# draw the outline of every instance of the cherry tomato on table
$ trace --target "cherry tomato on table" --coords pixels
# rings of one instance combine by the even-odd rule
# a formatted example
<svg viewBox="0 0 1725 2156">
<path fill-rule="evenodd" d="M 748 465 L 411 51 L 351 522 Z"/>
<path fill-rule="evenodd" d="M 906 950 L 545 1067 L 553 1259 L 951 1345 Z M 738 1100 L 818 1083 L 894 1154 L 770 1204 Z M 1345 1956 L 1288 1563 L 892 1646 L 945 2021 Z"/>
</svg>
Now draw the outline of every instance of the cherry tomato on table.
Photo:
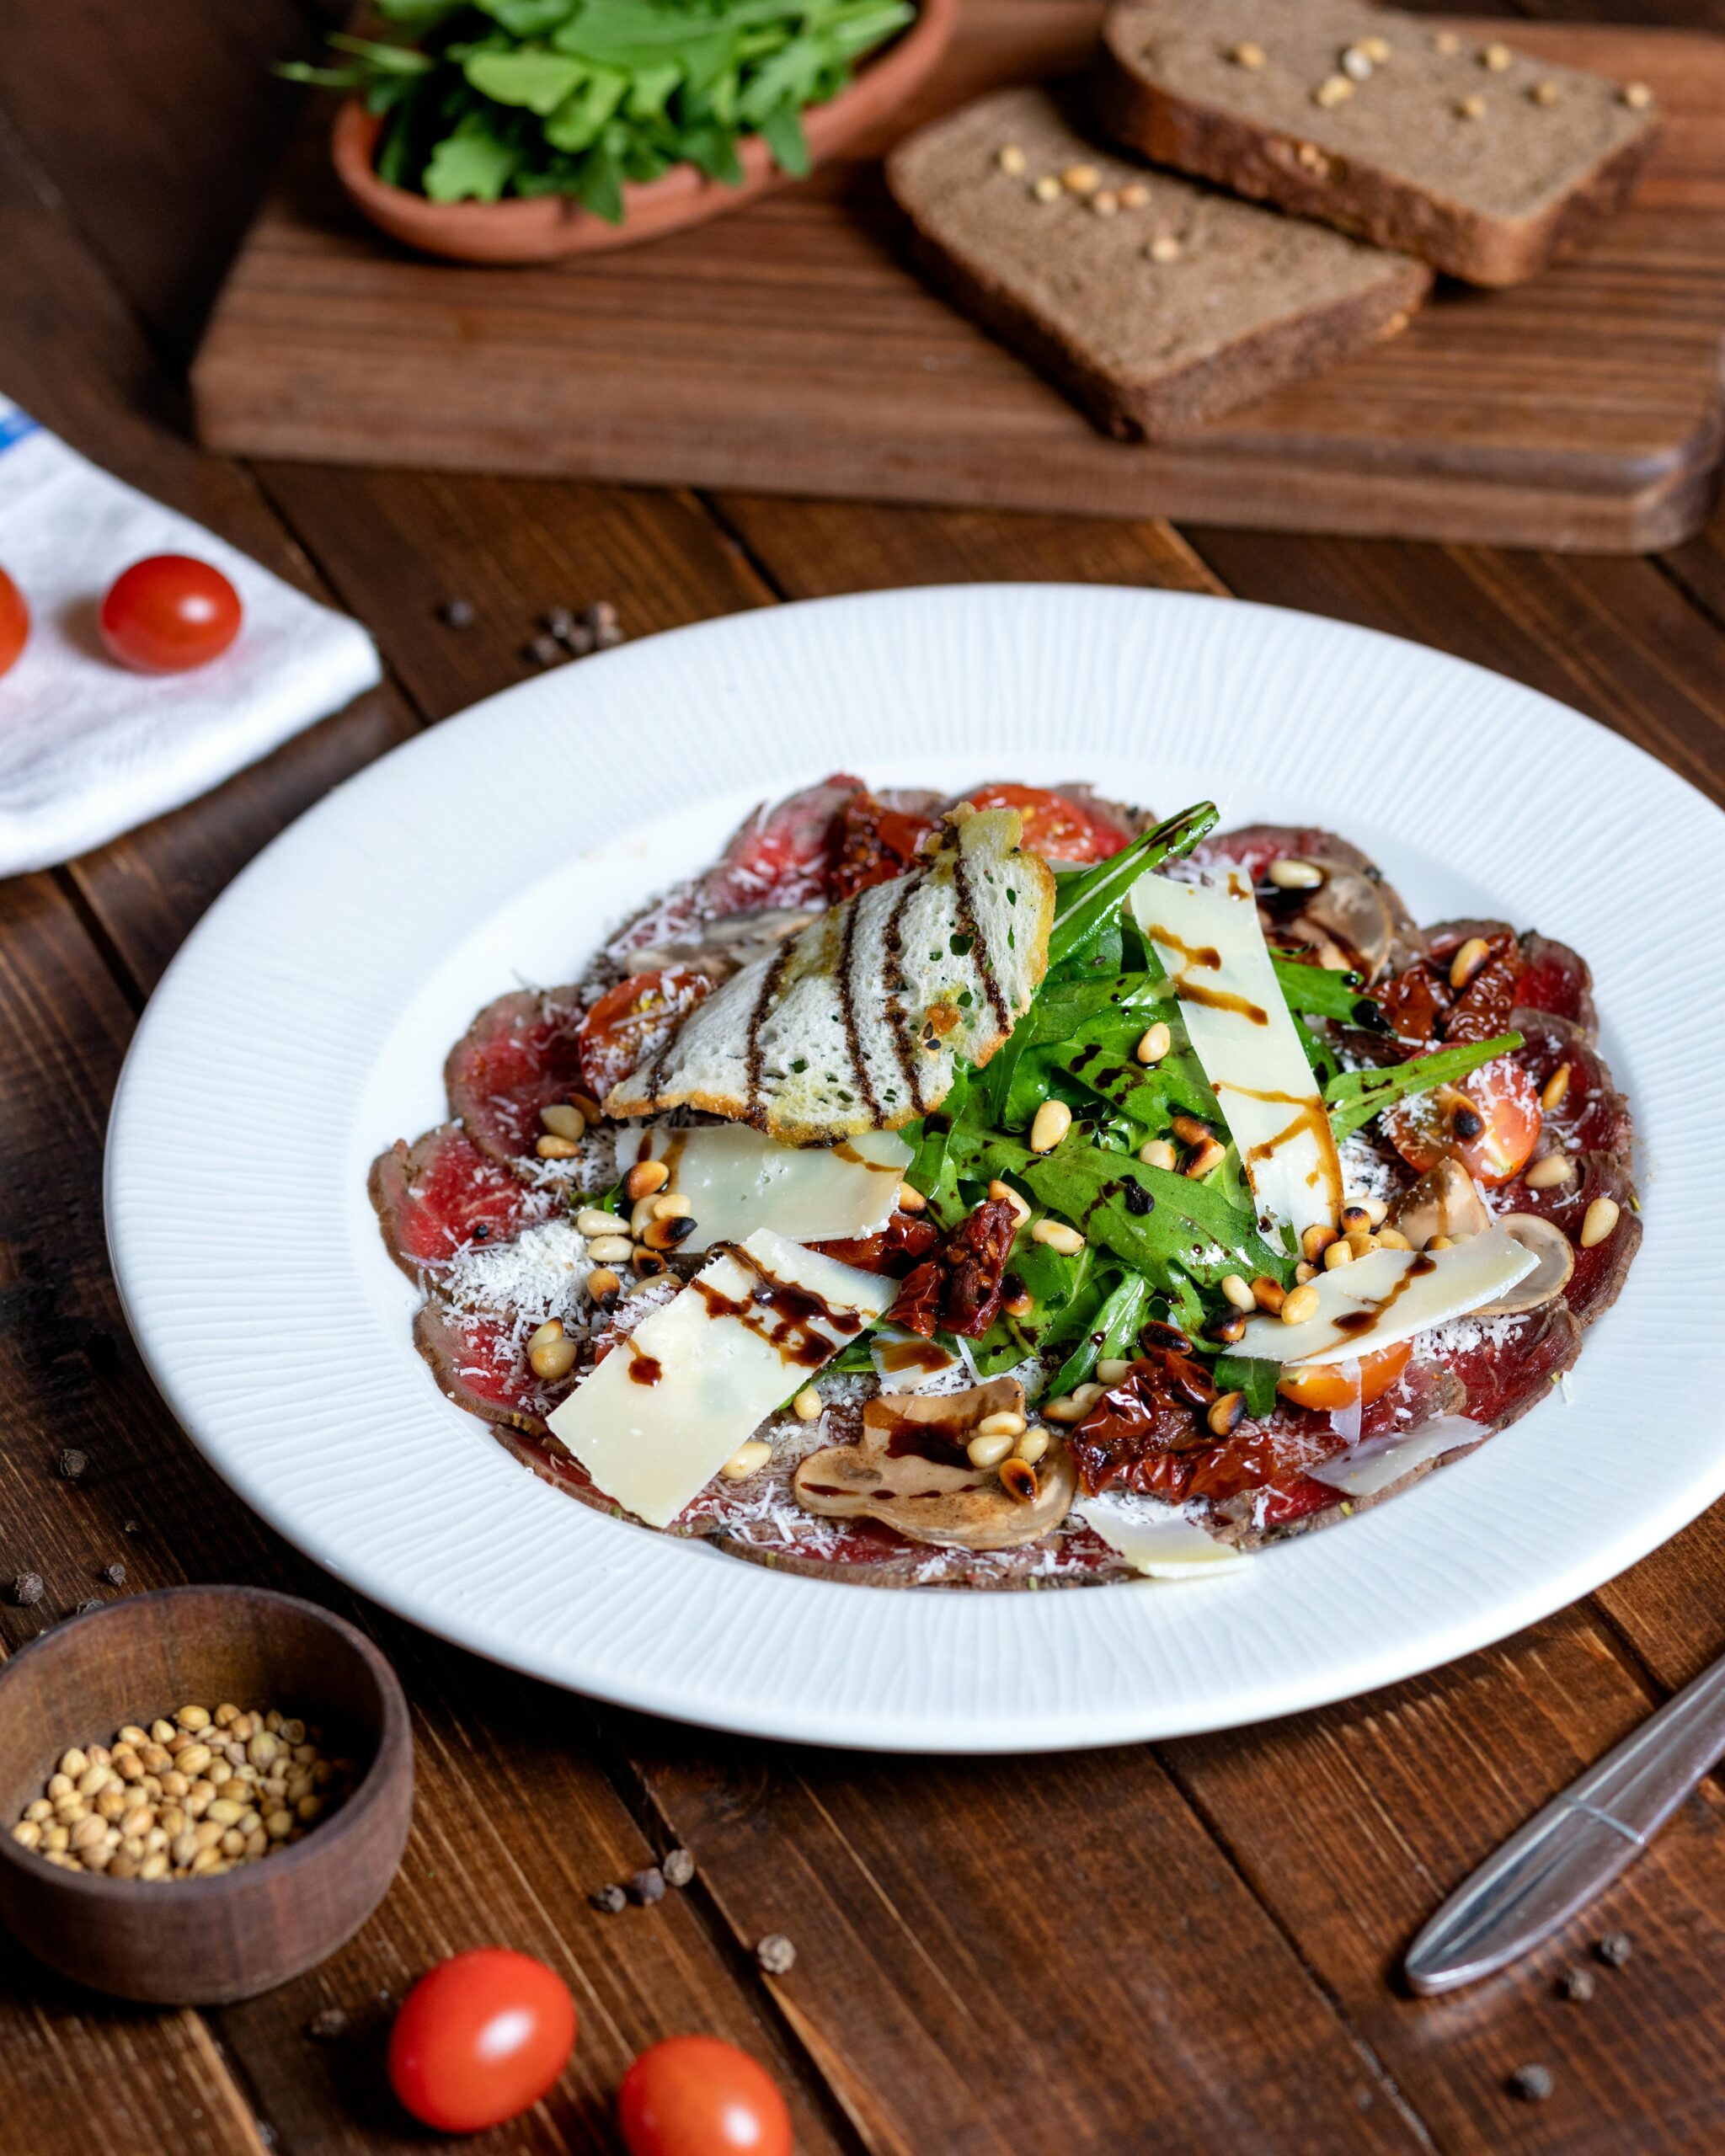
<svg viewBox="0 0 1725 2156">
<path fill-rule="evenodd" d="M 404 2107 L 423 2123 L 447 2132 L 473 2132 L 513 2117 L 535 2103 L 556 2082 L 573 2049 L 578 2029 L 574 2006 L 563 1981 L 542 1962 L 515 1951 L 486 1948 L 458 1954 L 430 1971 L 412 1988 L 396 2017 L 388 2044 L 388 2069 L 392 2088 Z"/>
<path fill-rule="evenodd" d="M 793 2140 L 789 2112 L 774 2081 L 752 2057 L 711 2036 L 688 2036 L 664 2040 L 638 2056 L 625 2076 L 618 2093 L 618 2124 L 630 2156 L 791 2156 Z"/>
<path fill-rule="evenodd" d="M 1003 807 L 1017 808 L 1023 819 L 1023 845 L 1044 857 L 1065 862 L 1087 864 L 1109 857 L 1129 843 L 1130 834 L 1100 811 L 1053 791 L 1012 782 L 991 782 L 968 792 L 964 797 L 980 809 Z"/>
<path fill-rule="evenodd" d="M 123 664 L 146 673 L 171 673 L 190 670 L 216 659 L 233 643 L 242 623 L 242 602 L 229 579 L 214 567 L 184 555 L 160 555 L 135 563 L 115 579 L 101 604 L 99 625 L 110 654 Z"/>
<path fill-rule="evenodd" d="M 578 1053 L 584 1081 L 590 1093 L 601 1102 L 611 1087 L 640 1065 L 692 1005 L 709 991 L 713 984 L 704 977 L 676 967 L 632 975 L 615 986 L 596 1001 L 582 1020 L 578 1033 Z"/>
<path fill-rule="evenodd" d="M 10 576 L 0 568 L 0 677 L 5 675 L 20 655 L 29 636 L 30 620 L 28 606 Z"/>
</svg>

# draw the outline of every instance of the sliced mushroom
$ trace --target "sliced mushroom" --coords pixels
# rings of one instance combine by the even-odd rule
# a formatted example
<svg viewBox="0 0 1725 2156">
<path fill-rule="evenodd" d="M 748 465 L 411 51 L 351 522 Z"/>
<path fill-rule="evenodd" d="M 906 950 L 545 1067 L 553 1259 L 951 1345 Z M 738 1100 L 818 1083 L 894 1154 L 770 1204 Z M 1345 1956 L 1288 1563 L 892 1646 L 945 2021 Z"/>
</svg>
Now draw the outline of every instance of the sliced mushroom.
<svg viewBox="0 0 1725 2156">
<path fill-rule="evenodd" d="M 1336 861 L 1313 859 L 1307 865 L 1319 872 L 1320 879 L 1312 889 L 1279 890 L 1264 908 L 1266 930 L 1274 942 L 1309 946 L 1323 966 L 1332 970 L 1359 971 L 1368 986 L 1386 970 L 1398 926 L 1392 893 L 1359 867 Z"/>
<path fill-rule="evenodd" d="M 805 928 L 815 916 L 810 910 L 761 909 L 723 917 L 706 923 L 697 937 L 684 940 L 670 940 L 631 952 L 629 964 L 635 972 L 676 965 L 704 975 L 720 985 L 736 972 Z"/>
<path fill-rule="evenodd" d="M 1392 1202 L 1388 1216 L 1390 1224 L 1406 1237 L 1415 1250 L 1422 1249 L 1433 1235 L 1442 1235 L 1456 1242 L 1486 1230 L 1493 1219 L 1470 1174 L 1457 1161 L 1445 1157 Z"/>
<path fill-rule="evenodd" d="M 1562 1293 L 1574 1272 L 1574 1251 L 1567 1235 L 1551 1220 L 1529 1213 L 1502 1215 L 1496 1223 L 1539 1259 L 1538 1266 L 1503 1296 L 1467 1314 L 1477 1319 L 1524 1314 L 1542 1306 Z"/>
<path fill-rule="evenodd" d="M 883 1396 L 864 1406 L 862 1434 L 857 1444 L 827 1448 L 801 1462 L 793 1476 L 793 1492 L 804 1509 L 824 1517 L 875 1518 L 915 1542 L 978 1550 L 1008 1549 L 1036 1540 L 1064 1520 L 1076 1492 L 1076 1470 L 1063 1440 L 1056 1437 L 1033 1466 L 1019 1460 L 1009 1485 L 1000 1465 L 979 1469 L 968 1457 L 967 1446 L 984 1418 L 1004 1412 L 1023 1413 L 1023 1387 L 1016 1380 L 1000 1378 L 963 1392 L 942 1396 Z"/>
</svg>

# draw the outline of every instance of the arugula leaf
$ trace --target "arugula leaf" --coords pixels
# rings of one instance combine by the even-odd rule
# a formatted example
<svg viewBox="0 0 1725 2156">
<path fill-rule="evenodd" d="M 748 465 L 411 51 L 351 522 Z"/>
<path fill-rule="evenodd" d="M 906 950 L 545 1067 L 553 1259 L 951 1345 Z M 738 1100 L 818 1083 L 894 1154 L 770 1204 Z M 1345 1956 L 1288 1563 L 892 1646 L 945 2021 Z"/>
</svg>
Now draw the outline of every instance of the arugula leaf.
<svg viewBox="0 0 1725 2156">
<path fill-rule="evenodd" d="M 1204 801 L 1140 835 L 1121 851 L 1102 862 L 1057 879 L 1055 922 L 1049 936 L 1049 966 L 1051 970 L 1088 946 L 1100 926 L 1114 916 L 1137 878 L 1165 860 L 1187 854 L 1220 819 L 1215 804 Z"/>
<path fill-rule="evenodd" d="M 1481 1065 L 1523 1046 L 1523 1035 L 1513 1032 L 1482 1043 L 1444 1049 L 1398 1065 L 1341 1073 L 1325 1087 L 1324 1097 L 1329 1107 L 1332 1131 L 1338 1142 L 1364 1127 L 1391 1103 L 1461 1079 Z"/>
<path fill-rule="evenodd" d="M 525 108 L 544 118 L 556 111 L 589 72 L 584 61 L 531 45 L 516 51 L 478 50 L 463 61 L 463 72 L 469 85 L 499 104 Z"/>
<path fill-rule="evenodd" d="M 793 177 L 805 177 L 812 168 L 798 106 L 789 100 L 773 106 L 761 120 L 760 130 L 777 165 Z"/>
<path fill-rule="evenodd" d="M 1246 1357 L 1224 1353 L 1218 1356 L 1215 1365 L 1215 1380 L 1220 1391 L 1241 1390 L 1245 1396 L 1245 1413 L 1250 1419 L 1262 1419 L 1274 1412 L 1281 1365 L 1276 1361 L 1260 1357 Z"/>
<path fill-rule="evenodd" d="M 1365 1006 L 1367 1025 L 1380 1013 L 1375 1000 L 1364 989 L 1358 974 L 1338 971 L 1279 956 L 1272 953 L 1272 963 L 1289 1009 L 1296 1015 L 1323 1017 L 1357 1024 L 1361 1005 Z"/>
<path fill-rule="evenodd" d="M 1139 1273 L 1125 1273 L 1102 1303 L 1091 1326 L 1047 1386 L 1049 1397 L 1059 1398 L 1090 1379 L 1099 1360 L 1132 1356 L 1150 1301 L 1151 1283 Z"/>
<path fill-rule="evenodd" d="M 980 1150 L 980 1174 L 1015 1176 L 1045 1206 L 1141 1273 L 1165 1293 L 1172 1292 L 1176 1270 L 1210 1288 L 1231 1271 L 1291 1280 L 1293 1261 L 1265 1243 L 1250 1212 L 1233 1204 L 1219 1187 L 1069 1138 L 1050 1154 L 1038 1155 L 1012 1140 L 990 1134 Z M 1151 1200 L 1148 1211 L 1138 1212 L 1126 1200 L 1134 1185 Z"/>
<path fill-rule="evenodd" d="M 473 112 L 464 117 L 433 151 L 422 178 L 426 197 L 435 201 L 451 202 L 466 199 L 494 201 L 499 200 L 517 163 L 516 153 L 509 144 L 500 140 L 483 113 Z"/>
</svg>

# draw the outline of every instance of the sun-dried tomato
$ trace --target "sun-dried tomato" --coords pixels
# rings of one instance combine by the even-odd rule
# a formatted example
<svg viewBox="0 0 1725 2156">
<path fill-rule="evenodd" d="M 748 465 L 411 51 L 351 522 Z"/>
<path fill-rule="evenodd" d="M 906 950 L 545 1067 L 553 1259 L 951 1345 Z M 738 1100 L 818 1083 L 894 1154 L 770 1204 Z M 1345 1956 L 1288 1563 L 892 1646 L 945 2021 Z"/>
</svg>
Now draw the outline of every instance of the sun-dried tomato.
<svg viewBox="0 0 1725 2156">
<path fill-rule="evenodd" d="M 1216 1398 L 1215 1386 L 1204 1365 L 1192 1354 L 1185 1337 L 1172 1326 L 1148 1326 L 1140 1343 L 1145 1351 L 1119 1382 L 1108 1389 L 1071 1433 L 1069 1442 L 1086 1491 L 1093 1494 L 1117 1482 L 1131 1490 L 1174 1498 L 1183 1496 L 1194 1465 L 1188 1455 L 1210 1438 L 1198 1413 Z"/>
<path fill-rule="evenodd" d="M 828 882 L 830 899 L 836 904 L 861 890 L 904 875 L 914 863 L 921 839 L 937 826 L 932 819 L 885 805 L 868 792 L 858 792 L 845 802 L 836 819 Z"/>
<path fill-rule="evenodd" d="M 902 1261 L 920 1261 L 936 1247 L 940 1239 L 939 1229 L 924 1216 L 913 1214 L 897 1209 L 883 1230 L 866 1237 L 828 1239 L 810 1244 L 811 1248 L 841 1262 L 879 1273 L 896 1274 Z"/>
<path fill-rule="evenodd" d="M 1017 1227 L 1017 1214 L 1006 1200 L 985 1200 L 961 1223 L 937 1256 L 928 1257 L 907 1277 L 889 1315 L 890 1321 L 929 1337 L 939 1328 L 971 1338 L 985 1335 L 996 1319 L 1005 1292 L 1006 1265 Z"/>
<path fill-rule="evenodd" d="M 938 1329 L 946 1282 L 946 1271 L 938 1259 L 933 1257 L 916 1266 L 905 1279 L 889 1315 L 889 1321 L 930 1339 Z"/>
<path fill-rule="evenodd" d="M 1450 986 L 1449 970 L 1455 947 L 1444 948 L 1415 962 L 1375 990 L 1397 1041 L 1406 1044 L 1437 1043 L 1468 1044 L 1497 1037 L 1507 1030 L 1522 969 L 1521 953 L 1514 934 L 1500 931 L 1487 939 L 1490 956 L 1460 993 Z"/>
</svg>

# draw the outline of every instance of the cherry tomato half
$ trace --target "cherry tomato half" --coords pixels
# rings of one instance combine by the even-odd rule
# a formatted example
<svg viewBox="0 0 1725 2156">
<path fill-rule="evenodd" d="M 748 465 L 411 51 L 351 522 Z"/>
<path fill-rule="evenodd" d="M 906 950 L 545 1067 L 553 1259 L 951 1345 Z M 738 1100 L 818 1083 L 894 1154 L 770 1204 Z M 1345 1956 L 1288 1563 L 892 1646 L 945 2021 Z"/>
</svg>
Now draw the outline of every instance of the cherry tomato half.
<svg viewBox="0 0 1725 2156">
<path fill-rule="evenodd" d="M 536 2102 L 556 2082 L 573 2049 L 578 2031 L 575 2008 L 563 1981 L 545 1964 L 520 1951 L 487 1948 L 460 1953 L 429 1971 L 410 1990 L 393 2023 L 388 2047 L 388 2073 L 395 2095 L 423 2123 L 447 2132 L 473 2132 L 513 2117 Z"/>
<path fill-rule="evenodd" d="M 1503 1056 L 1472 1072 L 1459 1086 L 1441 1086 L 1397 1103 L 1383 1113 L 1382 1129 L 1405 1161 L 1422 1175 L 1446 1156 L 1455 1158 L 1486 1187 L 1497 1187 L 1512 1178 L 1531 1155 L 1543 1123 L 1538 1089 L 1530 1075 L 1509 1056 Z"/>
<path fill-rule="evenodd" d="M 980 809 L 1004 807 L 1017 809 L 1024 823 L 1023 844 L 1045 858 L 1075 863 L 1091 863 L 1110 857 L 1127 845 L 1130 835 L 1099 811 L 1049 790 L 1009 782 L 991 782 L 967 792 L 964 798 Z"/>
<path fill-rule="evenodd" d="M 0 569 L 0 677 L 8 672 L 21 654 L 29 636 L 30 618 L 27 603 L 12 579 L 3 569 Z"/>
<path fill-rule="evenodd" d="M 1323 1412 L 1342 1412 L 1355 1403 L 1356 1395 L 1346 1364 L 1307 1364 L 1286 1372 L 1276 1388 L 1282 1397 L 1300 1406 Z M 1404 1341 L 1359 1358 L 1358 1405 L 1370 1405 L 1397 1382 L 1411 1359 L 1413 1342 Z"/>
<path fill-rule="evenodd" d="M 665 2039 L 638 2056 L 618 2089 L 618 2125 L 628 2156 L 732 2156 L 732 2152 L 747 2152 L 747 2156 L 791 2156 L 793 2140 L 788 2110 L 774 2081 L 751 2057 L 728 2043 L 705 2035 Z"/>
<path fill-rule="evenodd" d="M 602 1102 L 613 1086 L 633 1071 L 665 1038 L 691 1007 L 709 991 L 713 984 L 702 976 L 673 968 L 629 976 L 598 1000 L 584 1017 L 578 1033 L 578 1053 L 584 1081 L 591 1096 Z"/>
<path fill-rule="evenodd" d="M 197 668 L 216 658 L 233 643 L 242 623 L 242 602 L 229 579 L 214 567 L 187 556 L 162 555 L 139 561 L 117 577 L 103 601 L 99 619 L 102 635 L 112 657 L 135 670 L 152 673 L 174 673 Z"/>
</svg>

